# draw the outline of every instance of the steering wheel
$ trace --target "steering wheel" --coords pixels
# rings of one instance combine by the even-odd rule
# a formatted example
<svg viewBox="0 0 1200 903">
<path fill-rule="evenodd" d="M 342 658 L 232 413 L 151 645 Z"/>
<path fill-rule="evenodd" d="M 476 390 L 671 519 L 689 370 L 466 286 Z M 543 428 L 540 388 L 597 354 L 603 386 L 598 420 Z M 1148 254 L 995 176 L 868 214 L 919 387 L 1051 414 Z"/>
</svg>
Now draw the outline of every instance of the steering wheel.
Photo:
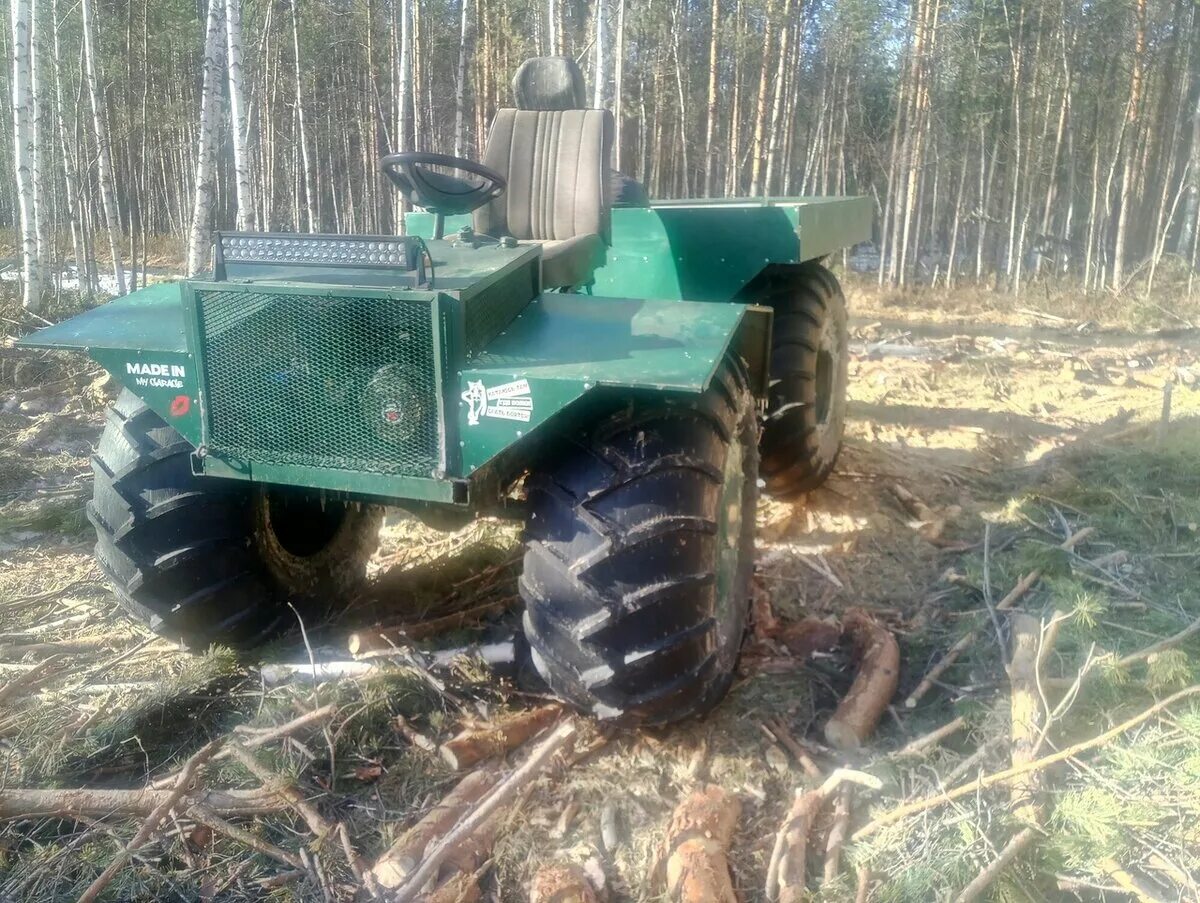
<svg viewBox="0 0 1200 903">
<path fill-rule="evenodd" d="M 477 162 L 445 154 L 407 152 L 387 155 L 380 160 L 380 169 L 398 189 L 406 200 L 435 214 L 435 239 L 443 238 L 444 216 L 469 213 L 503 194 L 507 185 L 506 178 L 494 170 Z M 451 168 L 470 174 L 473 179 L 461 178 L 429 169 L 430 165 Z"/>
</svg>

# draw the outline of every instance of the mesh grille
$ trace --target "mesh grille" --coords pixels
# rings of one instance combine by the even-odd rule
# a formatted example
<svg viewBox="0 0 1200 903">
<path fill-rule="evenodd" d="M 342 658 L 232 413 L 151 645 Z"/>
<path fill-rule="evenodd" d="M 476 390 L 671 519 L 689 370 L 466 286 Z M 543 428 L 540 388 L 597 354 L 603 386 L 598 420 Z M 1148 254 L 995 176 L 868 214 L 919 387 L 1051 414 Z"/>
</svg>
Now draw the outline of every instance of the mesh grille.
<svg viewBox="0 0 1200 903">
<path fill-rule="evenodd" d="M 493 339 L 508 326 L 530 301 L 531 293 L 529 286 L 516 278 L 512 278 L 492 287 L 480 297 L 473 298 L 467 305 L 465 325 L 466 339 L 466 352 L 468 356 L 475 356 Z"/>
<path fill-rule="evenodd" d="M 429 303 L 357 297 L 332 297 L 240 291 L 201 290 L 196 299 L 204 345 L 209 440 L 212 450 L 259 464 L 297 465 L 391 474 L 428 476 L 438 463 L 439 443 L 432 315 Z"/>
</svg>

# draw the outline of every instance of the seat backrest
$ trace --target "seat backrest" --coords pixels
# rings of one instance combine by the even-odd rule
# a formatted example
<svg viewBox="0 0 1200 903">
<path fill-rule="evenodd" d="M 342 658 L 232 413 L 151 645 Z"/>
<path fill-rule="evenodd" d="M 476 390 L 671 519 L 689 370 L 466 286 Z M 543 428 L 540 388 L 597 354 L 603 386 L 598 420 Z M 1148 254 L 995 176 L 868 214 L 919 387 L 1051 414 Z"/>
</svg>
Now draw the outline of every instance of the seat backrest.
<svg viewBox="0 0 1200 903">
<path fill-rule="evenodd" d="M 490 131 L 482 162 L 506 176 L 508 184 L 505 194 L 474 212 L 474 230 L 494 236 L 510 235 L 523 240 L 560 240 L 586 234 L 599 234 L 608 240 L 610 207 L 608 173 L 614 127 L 609 111 L 577 108 L 584 102 L 583 75 L 572 60 L 560 56 L 525 61 L 514 78 L 513 88 L 520 108 L 498 110 Z"/>
</svg>

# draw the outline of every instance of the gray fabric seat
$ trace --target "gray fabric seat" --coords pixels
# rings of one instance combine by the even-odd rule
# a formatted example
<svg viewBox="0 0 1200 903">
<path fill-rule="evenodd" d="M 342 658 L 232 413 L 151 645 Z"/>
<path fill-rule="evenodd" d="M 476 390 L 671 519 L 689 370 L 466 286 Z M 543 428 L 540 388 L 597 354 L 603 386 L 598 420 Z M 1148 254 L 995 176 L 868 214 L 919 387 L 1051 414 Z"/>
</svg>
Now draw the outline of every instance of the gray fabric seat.
<svg viewBox="0 0 1200 903">
<path fill-rule="evenodd" d="M 474 212 L 475 231 L 496 237 L 507 236 L 543 244 L 543 288 L 579 286 L 593 282 L 593 270 L 604 263 L 609 233 L 609 193 L 608 168 L 613 136 L 613 121 L 609 111 L 571 108 L 567 104 L 583 104 L 583 80 L 577 66 L 567 58 L 544 58 L 525 62 L 514 79 L 514 89 L 522 109 L 500 109 L 493 120 L 482 162 L 507 177 L 508 186 L 505 194 Z"/>
</svg>

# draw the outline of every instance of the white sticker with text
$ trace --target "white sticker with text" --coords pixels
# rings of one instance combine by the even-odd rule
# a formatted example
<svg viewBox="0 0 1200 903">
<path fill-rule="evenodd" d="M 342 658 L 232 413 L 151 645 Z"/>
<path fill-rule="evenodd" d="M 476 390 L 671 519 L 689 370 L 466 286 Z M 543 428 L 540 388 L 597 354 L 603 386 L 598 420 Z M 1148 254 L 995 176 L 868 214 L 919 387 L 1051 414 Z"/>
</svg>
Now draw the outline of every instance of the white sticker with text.
<svg viewBox="0 0 1200 903">
<path fill-rule="evenodd" d="M 462 393 L 461 398 L 468 406 L 467 418 L 469 427 L 478 425 L 482 417 L 524 422 L 531 421 L 533 406 L 528 380 L 523 379 L 487 388 L 482 381 L 468 381 L 468 390 Z"/>
</svg>

